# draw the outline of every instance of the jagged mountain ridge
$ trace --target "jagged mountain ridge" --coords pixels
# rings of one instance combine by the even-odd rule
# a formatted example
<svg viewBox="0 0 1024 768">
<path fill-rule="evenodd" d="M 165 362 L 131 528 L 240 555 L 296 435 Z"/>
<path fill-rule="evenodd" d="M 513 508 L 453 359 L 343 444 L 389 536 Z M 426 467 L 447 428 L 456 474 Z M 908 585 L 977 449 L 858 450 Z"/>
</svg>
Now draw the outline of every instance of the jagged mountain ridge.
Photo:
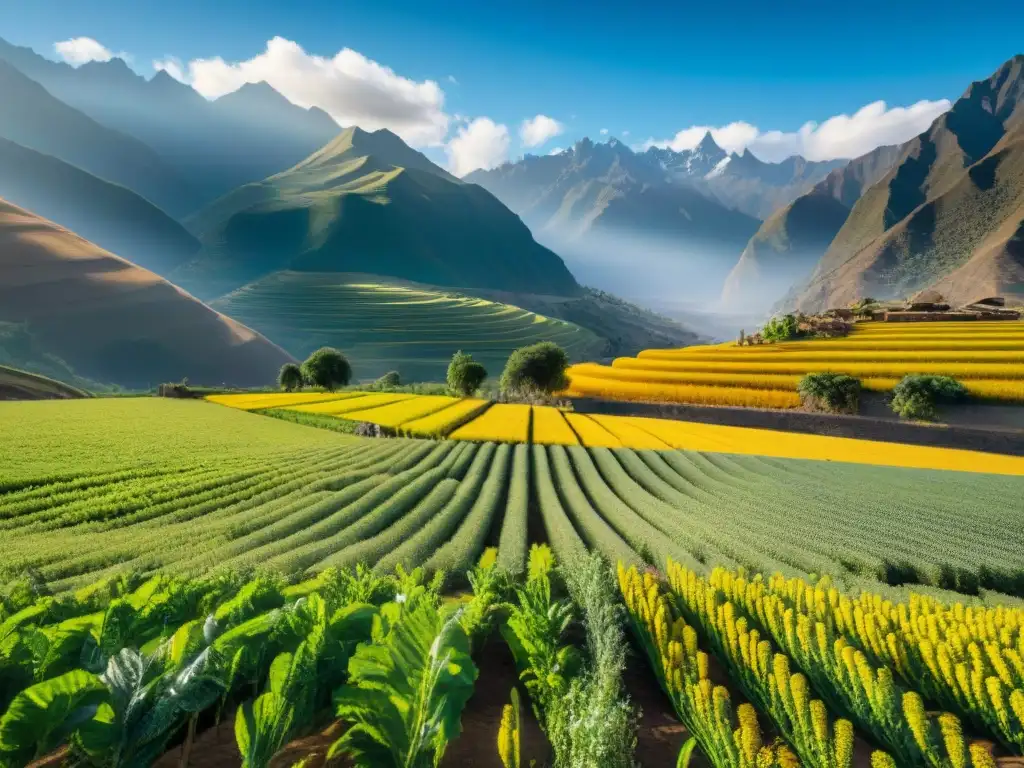
<svg viewBox="0 0 1024 768">
<path fill-rule="evenodd" d="M 172 215 L 182 215 L 195 205 L 195 191 L 180 174 L 151 148 L 135 138 L 105 126 L 53 96 L 48 90 L 0 58 L 0 136 L 29 149 L 55 157 L 107 181 L 122 185 L 143 196 Z"/>
<path fill-rule="evenodd" d="M 866 295 L 878 298 L 902 297 L 936 285 L 952 299 L 966 301 L 999 293 L 1024 301 L 1019 244 L 1020 228 L 1024 214 L 1024 54 L 1010 59 L 988 78 L 974 82 L 948 112 L 936 119 L 929 129 L 900 147 L 899 161 L 859 199 L 807 282 L 786 305 L 808 311 L 849 303 Z M 974 286 L 966 281 L 987 274 L 984 282 Z"/>
<path fill-rule="evenodd" d="M 803 282 L 810 274 L 848 217 L 851 209 L 863 192 L 883 176 L 899 157 L 900 148 L 896 146 L 882 146 L 833 170 L 810 191 L 777 211 L 767 218 L 747 244 L 725 282 L 722 293 L 722 304 L 727 309 L 766 312 L 794 286 Z"/>
<path fill-rule="evenodd" d="M 342 130 L 325 111 L 315 108 L 305 109 L 291 103 L 266 83 L 248 84 L 211 102 L 162 71 L 149 80 L 137 74 L 119 57 L 105 62 L 89 62 L 77 68 L 44 58 L 28 48 L 18 47 L 0 39 L 0 58 L 43 86 L 55 97 L 107 127 L 127 134 L 147 145 L 188 181 L 198 199 L 189 206 L 186 213 L 243 183 L 257 180 L 290 167 L 328 142 Z"/>
</svg>

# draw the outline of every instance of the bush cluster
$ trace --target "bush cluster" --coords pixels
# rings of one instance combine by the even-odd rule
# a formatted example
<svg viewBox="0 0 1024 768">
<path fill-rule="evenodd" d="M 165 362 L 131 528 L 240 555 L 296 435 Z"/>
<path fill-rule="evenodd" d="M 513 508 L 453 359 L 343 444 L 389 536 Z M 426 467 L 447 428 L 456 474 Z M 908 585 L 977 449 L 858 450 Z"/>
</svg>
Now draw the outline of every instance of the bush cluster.
<svg viewBox="0 0 1024 768">
<path fill-rule="evenodd" d="M 460 350 L 454 354 L 448 368 L 446 379 L 447 385 L 452 394 L 470 397 L 477 391 L 487 377 L 487 372 L 483 365 L 473 360 L 472 355 L 464 353 Z"/>
<path fill-rule="evenodd" d="M 815 372 L 804 376 L 799 383 L 798 390 L 804 405 L 814 410 L 820 410 L 835 413 L 858 413 L 861 388 L 860 380 L 850 375 L 827 372 Z"/>
<path fill-rule="evenodd" d="M 918 420 L 933 420 L 936 416 L 936 405 L 940 403 L 950 403 L 964 400 L 968 394 L 965 386 L 951 377 L 931 375 L 907 375 L 894 387 L 891 408 L 903 418 Z"/>
<path fill-rule="evenodd" d="M 781 317 L 775 317 L 771 319 L 766 323 L 761 332 L 762 338 L 770 342 L 779 342 L 794 339 L 800 337 L 799 321 L 795 314 L 788 314 Z"/>
<path fill-rule="evenodd" d="M 557 391 L 565 389 L 569 383 L 566 374 L 569 362 L 566 352 L 554 342 L 542 342 L 515 350 L 509 358 L 500 380 L 500 388 L 503 393 L 543 393 L 549 395 Z"/>
<path fill-rule="evenodd" d="M 279 387 L 287 391 L 299 390 L 305 385 L 322 388 L 331 391 L 347 385 L 352 378 L 352 369 L 346 357 L 336 349 L 328 347 L 322 347 L 311 354 L 300 366 L 294 363 L 287 363 L 281 367 L 278 377 Z"/>
</svg>

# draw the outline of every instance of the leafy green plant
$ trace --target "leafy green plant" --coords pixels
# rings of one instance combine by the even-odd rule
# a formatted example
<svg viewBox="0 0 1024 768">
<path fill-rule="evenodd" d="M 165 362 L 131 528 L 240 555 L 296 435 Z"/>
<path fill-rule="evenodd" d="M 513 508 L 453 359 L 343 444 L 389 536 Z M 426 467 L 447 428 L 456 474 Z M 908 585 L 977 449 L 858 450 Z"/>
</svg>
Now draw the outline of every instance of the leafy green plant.
<svg viewBox="0 0 1024 768">
<path fill-rule="evenodd" d="M 541 342 L 536 344 L 517 349 L 510 355 L 500 379 L 500 388 L 503 393 L 529 393 L 534 392 L 548 394 L 564 389 L 569 385 L 566 373 L 569 363 L 568 355 L 561 347 L 552 342 Z"/>
<path fill-rule="evenodd" d="M 307 598 L 299 598 L 308 601 L 312 625 L 306 637 L 293 652 L 283 652 L 276 657 L 271 665 L 265 692 L 254 701 L 246 701 L 236 712 L 235 735 L 243 761 L 243 768 L 263 768 L 288 740 L 296 726 L 308 720 L 314 709 L 317 684 L 317 662 L 327 643 L 327 609 L 323 599 L 314 594 Z"/>
<path fill-rule="evenodd" d="M 580 668 L 580 659 L 577 649 L 563 641 L 574 619 L 574 609 L 570 599 L 554 599 L 548 570 L 541 566 L 533 568 L 534 557 L 531 552 L 531 573 L 525 584 L 515 588 L 515 600 L 506 605 L 507 617 L 501 631 L 515 659 L 520 678 L 524 682 L 539 722 L 545 725 L 549 709 L 556 705 L 568 689 L 568 681 Z"/>
<path fill-rule="evenodd" d="M 54 749 L 69 738 L 78 727 L 93 717 L 99 705 L 108 698 L 108 689 L 97 675 L 81 670 L 73 670 L 62 675 L 31 686 L 15 696 L 0 721 L 0 765 L 4 768 L 18 768 Z"/>
<path fill-rule="evenodd" d="M 773 342 L 780 342 L 798 338 L 800 334 L 798 317 L 792 314 L 788 314 L 783 316 L 771 318 L 764 326 L 761 331 L 761 335 L 766 341 Z"/>
<path fill-rule="evenodd" d="M 949 403 L 961 401 L 967 397 L 967 390 L 964 385 L 950 377 L 930 375 L 907 375 L 894 387 L 891 408 L 903 418 L 918 420 L 933 420 L 936 416 L 936 405 L 940 403 Z"/>
<path fill-rule="evenodd" d="M 290 392 L 301 389 L 304 383 L 304 379 L 300 366 L 294 363 L 286 363 L 281 368 L 278 375 L 278 384 L 281 389 Z"/>
<path fill-rule="evenodd" d="M 613 584 L 609 567 L 600 554 L 594 552 L 576 562 L 564 575 L 571 594 L 581 609 L 586 630 L 589 663 L 580 674 L 572 678 L 564 696 L 548 713 L 548 732 L 557 765 L 575 768 L 598 765 L 610 768 L 633 768 L 636 739 L 636 714 L 624 692 L 623 677 L 626 663 L 622 608 Z"/>
<path fill-rule="evenodd" d="M 469 639 L 460 622 L 460 612 L 445 615 L 430 598 L 412 600 L 396 619 L 394 610 L 384 614 L 373 643 L 360 645 L 348 665 L 350 681 L 335 693 L 336 715 L 352 725 L 332 746 L 328 756 L 347 755 L 360 767 L 428 768 L 439 763 L 449 742 L 459 734 L 462 711 L 473 690 L 478 671 L 470 657 Z"/>
<path fill-rule="evenodd" d="M 477 391 L 487 377 L 487 372 L 483 365 L 473 360 L 472 355 L 458 350 L 453 356 L 447 370 L 446 380 L 449 391 L 460 396 L 470 397 Z"/>
<path fill-rule="evenodd" d="M 352 369 L 346 357 L 339 350 L 328 347 L 323 347 L 313 352 L 302 364 L 301 371 L 304 379 L 311 385 L 331 391 L 347 385 L 352 378 Z"/>
<path fill-rule="evenodd" d="M 798 385 L 798 391 L 804 404 L 811 409 L 837 413 L 856 413 L 859 408 L 861 385 L 860 380 L 850 375 L 828 372 L 814 372 L 803 376 Z"/>
</svg>

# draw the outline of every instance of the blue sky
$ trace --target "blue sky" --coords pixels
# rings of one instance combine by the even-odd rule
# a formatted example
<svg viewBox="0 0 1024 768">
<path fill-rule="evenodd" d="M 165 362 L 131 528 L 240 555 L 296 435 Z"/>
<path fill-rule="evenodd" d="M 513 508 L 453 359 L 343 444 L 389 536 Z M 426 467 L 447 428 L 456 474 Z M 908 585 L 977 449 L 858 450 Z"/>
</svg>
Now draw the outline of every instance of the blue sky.
<svg viewBox="0 0 1024 768">
<path fill-rule="evenodd" d="M 128 52 L 137 71 L 152 75 L 152 61 L 172 56 L 182 61 L 220 56 L 228 63 L 252 59 L 276 36 L 295 42 L 309 54 L 329 57 L 348 47 L 413 82 L 436 81 L 444 96 L 441 111 L 451 119 L 444 142 L 457 135 L 461 118 L 488 118 L 496 127 L 507 126 L 509 155 L 523 151 L 519 130 L 522 120 L 545 114 L 560 123 L 563 132 L 531 150 L 542 152 L 605 129 L 633 144 L 652 138 L 667 142 L 688 126 L 723 126 L 740 121 L 764 131 L 795 132 L 808 121 L 821 122 L 883 99 L 889 107 L 956 98 L 972 80 L 986 76 L 1006 59 L 1024 50 L 1024 3 L 1002 2 L 796 2 L 548 3 L 525 0 L 512 4 L 420 1 L 272 0 L 5 0 L 0 6 L 0 36 L 52 56 L 55 41 L 90 37 L 114 52 Z M 430 154 L 444 154 L 437 139 L 413 141 L 434 145 Z"/>
</svg>

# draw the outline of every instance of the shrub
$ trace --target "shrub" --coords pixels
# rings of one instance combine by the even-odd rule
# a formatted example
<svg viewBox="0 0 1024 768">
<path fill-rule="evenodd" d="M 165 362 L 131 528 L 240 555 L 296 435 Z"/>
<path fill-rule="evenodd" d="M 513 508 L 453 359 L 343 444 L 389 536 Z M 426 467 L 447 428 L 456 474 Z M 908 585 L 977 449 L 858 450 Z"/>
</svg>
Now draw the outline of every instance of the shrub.
<svg viewBox="0 0 1024 768">
<path fill-rule="evenodd" d="M 302 365 L 301 370 L 303 377 L 308 384 L 332 391 L 349 383 L 352 373 L 350 364 L 342 353 L 334 348 L 322 347 L 311 354 Z"/>
<path fill-rule="evenodd" d="M 933 420 L 936 415 L 936 404 L 955 402 L 966 399 L 967 391 L 963 384 L 950 377 L 930 375 L 907 375 L 893 389 L 892 410 L 904 418 L 919 420 Z"/>
<path fill-rule="evenodd" d="M 774 317 L 767 322 L 761 332 L 761 336 L 766 340 L 770 342 L 778 342 L 798 338 L 800 334 L 798 318 L 793 314 L 788 314 L 781 317 Z"/>
<path fill-rule="evenodd" d="M 569 363 L 567 355 L 563 349 L 553 342 L 541 342 L 536 344 L 515 350 L 509 358 L 500 380 L 500 387 L 503 392 L 541 392 L 549 394 L 566 388 L 568 384 L 566 373 Z"/>
<path fill-rule="evenodd" d="M 304 383 L 303 375 L 300 366 L 294 363 L 287 363 L 281 367 L 278 377 L 278 383 L 280 388 L 290 392 L 296 390 L 301 389 Z"/>
<path fill-rule="evenodd" d="M 356 426 L 354 432 L 357 436 L 366 437 L 383 437 L 383 430 L 379 425 L 369 422 L 359 422 Z"/>
<path fill-rule="evenodd" d="M 473 360 L 472 355 L 458 351 L 453 356 L 447 371 L 447 385 L 451 393 L 467 397 L 472 396 L 479 388 L 487 376 L 487 372 L 483 365 Z"/>
<path fill-rule="evenodd" d="M 396 371 L 389 371 L 376 380 L 374 387 L 378 389 L 384 389 L 397 387 L 401 386 L 401 379 L 399 373 Z"/>
<path fill-rule="evenodd" d="M 799 383 L 798 391 L 804 404 L 812 409 L 838 413 L 856 413 L 859 408 L 861 385 L 857 378 L 844 374 L 825 372 L 816 372 L 804 376 Z"/>
</svg>

